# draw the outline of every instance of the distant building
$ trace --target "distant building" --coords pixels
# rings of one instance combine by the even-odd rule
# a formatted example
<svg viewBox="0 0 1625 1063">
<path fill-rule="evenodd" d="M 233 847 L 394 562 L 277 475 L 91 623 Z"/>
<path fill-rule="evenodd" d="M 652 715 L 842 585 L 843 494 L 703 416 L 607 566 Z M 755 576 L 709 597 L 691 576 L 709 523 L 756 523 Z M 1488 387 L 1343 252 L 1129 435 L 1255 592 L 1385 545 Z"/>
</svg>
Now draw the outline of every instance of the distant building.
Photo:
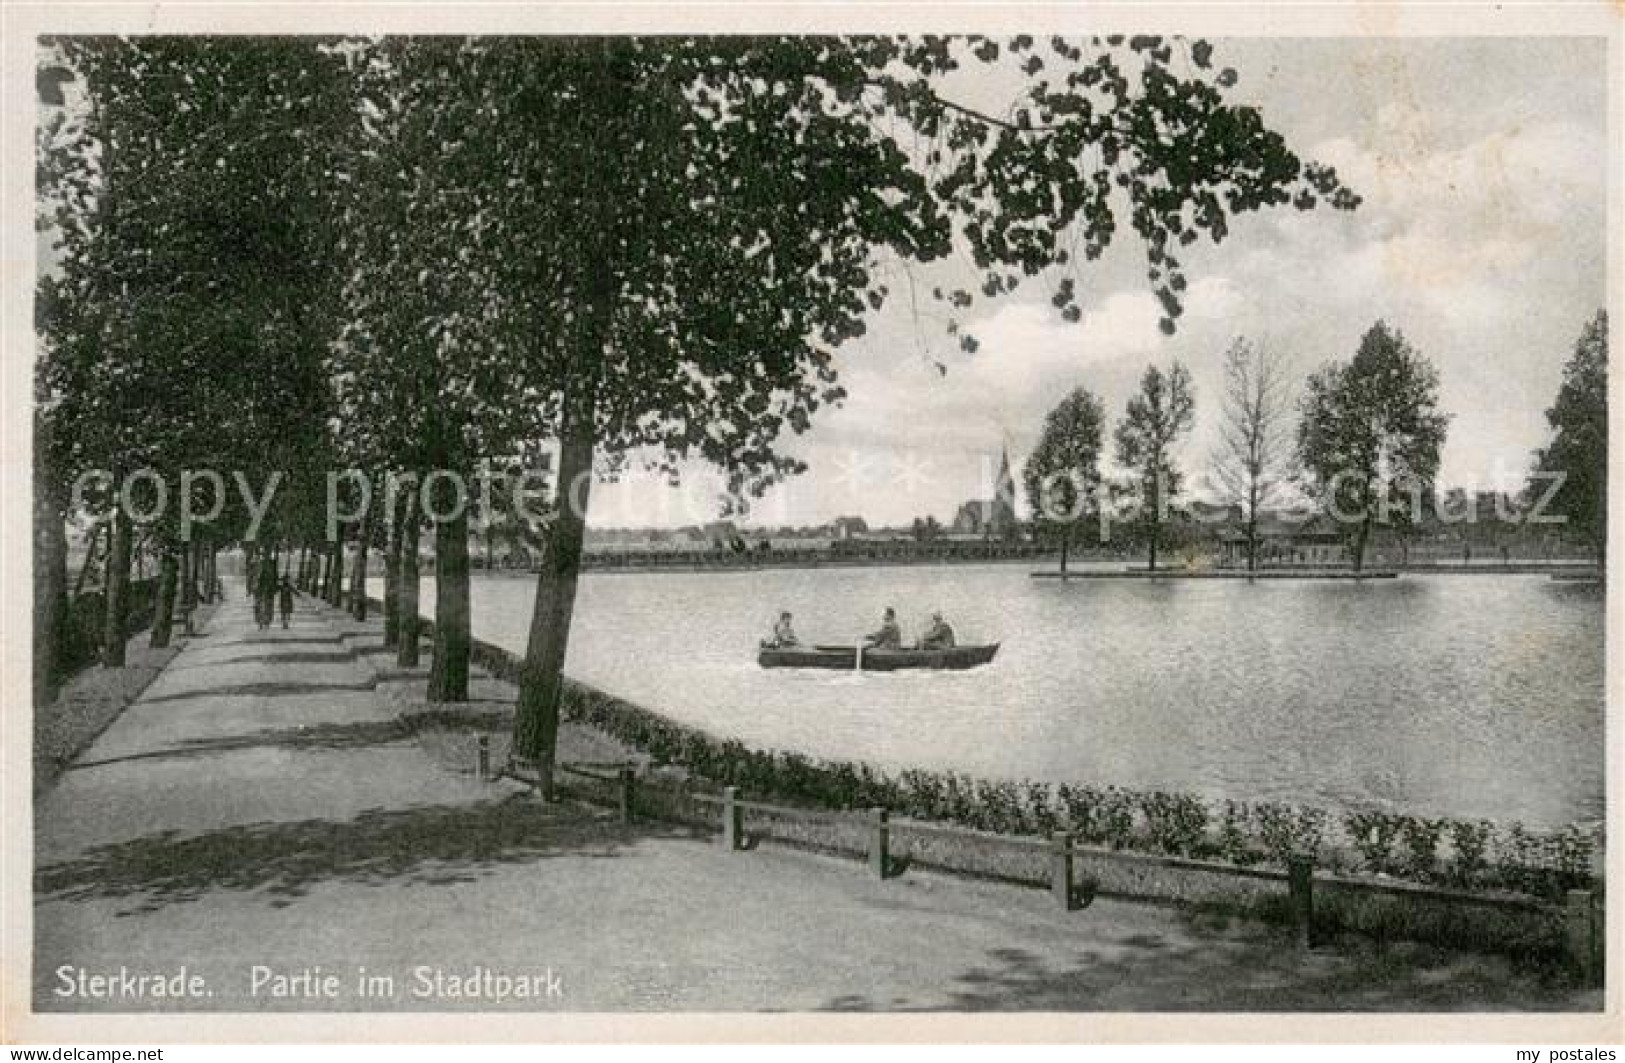
<svg viewBox="0 0 1625 1063">
<path fill-rule="evenodd" d="M 742 551 L 746 546 L 735 523 L 730 520 L 719 520 L 706 523 L 702 529 L 703 540 L 716 549 Z"/>
<path fill-rule="evenodd" d="M 1347 562 L 1349 558 L 1342 532 L 1330 519 L 1320 514 L 1303 517 L 1292 514 L 1260 510 L 1257 526 L 1257 562 L 1258 566 L 1292 564 L 1339 564 Z M 1225 567 L 1245 567 L 1247 563 L 1247 538 L 1244 520 L 1238 506 L 1219 533 L 1220 563 Z"/>
<path fill-rule="evenodd" d="M 1241 525 L 1244 519 L 1243 507 L 1238 504 L 1212 503 L 1194 498 L 1182 507 L 1191 520 L 1199 524 Z"/>
<path fill-rule="evenodd" d="M 836 540 L 850 539 L 867 534 L 869 529 L 866 521 L 860 516 L 844 516 L 836 519 L 830 526 L 831 536 Z"/>
<path fill-rule="evenodd" d="M 951 525 L 952 533 L 957 536 L 978 536 L 988 539 L 1012 540 L 1019 538 L 1020 526 L 1015 511 L 1015 485 L 1010 470 L 1007 451 L 1001 451 L 1001 460 L 992 498 L 968 500 L 960 506 Z"/>
</svg>

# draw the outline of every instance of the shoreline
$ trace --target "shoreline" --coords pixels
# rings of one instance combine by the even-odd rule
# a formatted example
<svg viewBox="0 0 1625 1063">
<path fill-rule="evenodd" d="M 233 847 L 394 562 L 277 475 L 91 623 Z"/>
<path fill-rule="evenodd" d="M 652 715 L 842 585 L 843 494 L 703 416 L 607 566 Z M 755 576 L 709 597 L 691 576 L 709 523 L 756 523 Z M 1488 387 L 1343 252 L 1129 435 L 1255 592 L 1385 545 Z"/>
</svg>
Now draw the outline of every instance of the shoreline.
<svg viewBox="0 0 1625 1063">
<path fill-rule="evenodd" d="M 581 575 L 650 574 L 744 574 L 772 570 L 794 570 L 1027 565 L 1056 556 L 1041 554 L 1023 557 L 983 558 L 830 558 L 740 563 L 604 564 L 583 564 Z M 1516 561 L 1509 563 L 1482 563 L 1417 562 L 1365 570 L 1364 578 L 1386 578 L 1396 574 L 1441 575 L 1531 575 L 1546 574 L 1567 579 L 1591 579 L 1600 576 L 1596 565 L 1581 561 Z M 1351 568 L 1282 566 L 1254 571 L 1254 578 L 1355 578 Z M 1144 563 L 1115 559 L 1108 561 L 1084 561 L 1084 565 L 1121 565 L 1125 568 L 1106 570 L 1068 570 L 1067 578 L 1098 578 L 1125 575 L 1144 578 L 1153 574 L 1126 567 Z M 1198 577 L 1248 578 L 1245 570 L 1217 569 L 1198 570 L 1160 569 L 1154 574 L 1157 578 L 1181 576 Z M 471 573 L 502 578 L 532 578 L 537 574 L 534 568 L 472 567 Z M 1037 570 L 1032 575 L 1059 579 L 1059 571 Z M 382 569 L 369 572 L 369 578 L 383 578 Z"/>
<path fill-rule="evenodd" d="M 1174 569 L 1153 571 L 1138 569 L 1106 572 L 1065 572 L 1044 570 L 1029 573 L 1031 578 L 1056 580 L 1064 583 L 1074 580 L 1108 580 L 1127 579 L 1152 580 L 1175 579 L 1202 580 L 1339 580 L 1362 581 L 1368 579 L 1397 579 L 1401 572 L 1391 569 L 1356 572 L 1350 569 L 1260 570 L 1250 573 L 1243 570 L 1184 570 Z"/>
</svg>

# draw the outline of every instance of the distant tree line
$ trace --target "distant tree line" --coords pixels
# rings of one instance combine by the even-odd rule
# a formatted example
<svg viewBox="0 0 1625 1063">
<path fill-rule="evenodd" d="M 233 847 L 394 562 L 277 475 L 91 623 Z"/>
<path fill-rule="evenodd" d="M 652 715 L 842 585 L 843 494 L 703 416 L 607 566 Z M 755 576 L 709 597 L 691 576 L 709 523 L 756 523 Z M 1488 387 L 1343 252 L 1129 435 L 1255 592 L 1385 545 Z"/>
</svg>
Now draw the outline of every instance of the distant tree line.
<svg viewBox="0 0 1625 1063">
<path fill-rule="evenodd" d="M 1441 500 L 1436 482 L 1450 417 L 1438 409 L 1438 372 L 1399 332 L 1380 320 L 1365 333 L 1350 361 L 1330 364 L 1310 375 L 1296 399 L 1288 362 L 1280 352 L 1238 337 L 1226 352 L 1213 483 L 1227 511 L 1238 513 L 1247 567 L 1255 570 L 1260 560 L 1260 516 L 1291 492 L 1336 528 L 1356 572 L 1362 569 L 1375 532 L 1398 534 L 1442 522 L 1458 491 Z M 1090 529 L 1101 528 L 1099 543 L 1116 542 L 1105 530 L 1121 516 L 1155 570 L 1165 527 L 1179 512 L 1184 479 L 1172 451 L 1193 422 L 1195 399 L 1185 367 L 1176 361 L 1168 371 L 1149 366 L 1115 433 L 1115 457 L 1122 474 L 1116 481 L 1102 473 L 1104 418 L 1100 400 L 1086 388 L 1076 388 L 1050 411 L 1022 474 L 1036 535 L 1059 546 L 1063 572 L 1071 549 Z M 1537 452 L 1519 505 L 1589 544 L 1600 563 L 1606 552 L 1607 403 L 1606 399 L 1607 319 L 1601 310 L 1585 327 L 1566 366 L 1558 398 L 1546 414 L 1553 438 Z M 1509 514 L 1493 513 L 1484 518 L 1504 521 Z"/>
</svg>

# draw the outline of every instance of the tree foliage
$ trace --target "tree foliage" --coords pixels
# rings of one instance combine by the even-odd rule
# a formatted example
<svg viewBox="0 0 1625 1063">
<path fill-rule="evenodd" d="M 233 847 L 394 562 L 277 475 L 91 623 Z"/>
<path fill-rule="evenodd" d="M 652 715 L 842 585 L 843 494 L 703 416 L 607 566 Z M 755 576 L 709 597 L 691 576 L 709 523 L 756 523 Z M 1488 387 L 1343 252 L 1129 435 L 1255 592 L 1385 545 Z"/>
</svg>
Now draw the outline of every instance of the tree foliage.
<svg viewBox="0 0 1625 1063">
<path fill-rule="evenodd" d="M 377 333 L 387 318 L 405 334 L 372 340 L 405 363 L 428 344 L 441 362 L 481 358 L 492 379 L 453 381 L 473 391 L 525 396 L 521 405 L 555 417 L 566 377 L 595 392 L 593 433 L 601 455 L 637 454 L 673 475 L 692 458 L 727 469 L 744 496 L 801 467 L 774 448 L 780 433 L 806 431 L 819 408 L 845 397 L 833 369 L 832 350 L 865 331 L 870 314 L 896 296 L 896 263 L 935 263 L 961 248 L 979 273 L 978 285 L 934 287 L 953 334 L 972 347 L 967 318 L 973 302 L 1042 282 L 1060 313 L 1076 316 L 1082 266 L 1106 250 L 1125 216 L 1146 245 L 1150 276 L 1172 325 L 1185 284 L 1177 250 L 1202 236 L 1222 240 L 1233 216 L 1275 204 L 1357 203 L 1328 168 L 1301 162 L 1250 108 L 1227 104 L 1222 93 L 1235 74 L 1213 68 L 1208 47 L 1154 37 L 1077 42 L 1058 38 L 747 38 L 391 39 L 368 43 L 355 63 L 377 151 L 357 188 L 388 199 L 356 259 L 392 283 L 357 277 L 350 288 L 379 308 Z M 985 114 L 955 101 L 952 87 L 986 66 L 1009 69 L 1024 87 L 1005 115 Z M 455 404 L 466 392 L 429 379 L 420 386 Z M 378 367 L 363 361 L 347 378 L 364 391 Z M 582 335 L 605 302 L 603 343 Z M 374 405 L 403 404 L 386 389 Z"/>
<path fill-rule="evenodd" d="M 1402 334 L 1379 321 L 1363 336 L 1355 356 L 1347 364 L 1333 364 L 1310 376 L 1301 405 L 1298 445 L 1301 464 L 1319 490 L 1322 507 L 1344 532 L 1356 570 L 1360 570 L 1374 522 L 1407 526 L 1422 516 L 1424 499 L 1431 497 L 1450 418 L 1437 409 L 1438 374 L 1435 368 L 1406 341 Z"/>
<path fill-rule="evenodd" d="M 1606 311 L 1600 311 L 1586 324 L 1563 371 L 1563 380 L 1553 405 L 1545 413 L 1553 434 L 1550 442 L 1536 454 L 1536 474 L 1527 492 L 1535 499 L 1545 498 L 1550 486 L 1547 478 L 1556 473 L 1562 477 L 1546 506 L 1548 512 L 1564 519 L 1571 529 L 1591 544 L 1601 564 L 1605 562 L 1607 545 L 1608 467 L 1608 412 L 1607 401 L 1608 323 Z"/>
<path fill-rule="evenodd" d="M 329 289 L 324 138 L 334 122 L 338 87 L 331 64 L 311 39 L 65 38 L 58 44 L 88 98 L 76 135 L 60 143 L 52 166 L 59 269 L 41 284 L 48 315 L 39 380 L 48 405 L 60 418 L 58 473 L 68 476 L 88 468 L 152 468 L 171 478 L 184 467 L 264 473 L 303 464 L 325 435 L 327 386 L 321 370 L 324 323 L 318 319 Z"/>
<path fill-rule="evenodd" d="M 1062 546 L 1061 569 L 1065 571 L 1068 550 L 1080 527 L 1099 514 L 1101 485 L 1100 463 L 1105 416 L 1099 399 L 1083 387 L 1075 389 L 1048 413 L 1038 442 L 1023 467 L 1024 488 L 1037 533 L 1056 537 Z"/>
<path fill-rule="evenodd" d="M 1292 476 L 1294 451 L 1290 418 L 1293 411 L 1292 386 L 1285 358 L 1270 348 L 1237 336 L 1225 356 L 1220 435 L 1213 471 L 1227 501 L 1240 507 L 1245 534 L 1249 570 L 1256 568 L 1259 513 L 1274 501 L 1279 489 Z"/>
<path fill-rule="evenodd" d="M 1182 488 L 1183 476 L 1174 461 L 1173 446 L 1191 428 L 1194 419 L 1195 397 L 1188 370 L 1177 360 L 1166 374 L 1156 365 L 1147 366 L 1138 392 L 1129 399 L 1124 416 L 1115 433 L 1116 460 L 1131 472 L 1130 492 L 1139 525 L 1147 538 L 1150 568 L 1155 569 L 1162 530 L 1171 505 Z"/>
</svg>

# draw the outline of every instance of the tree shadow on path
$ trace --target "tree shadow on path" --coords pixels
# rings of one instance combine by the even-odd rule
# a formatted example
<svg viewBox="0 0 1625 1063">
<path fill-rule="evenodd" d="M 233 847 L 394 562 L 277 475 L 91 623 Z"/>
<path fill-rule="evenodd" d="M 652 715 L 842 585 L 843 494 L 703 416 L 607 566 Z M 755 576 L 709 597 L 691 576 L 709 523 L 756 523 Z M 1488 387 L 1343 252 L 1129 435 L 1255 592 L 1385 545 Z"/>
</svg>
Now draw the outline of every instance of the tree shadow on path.
<svg viewBox="0 0 1625 1063">
<path fill-rule="evenodd" d="M 325 636 L 318 636 L 302 634 L 291 634 L 287 636 L 261 635 L 251 635 L 228 640 L 220 644 L 219 648 L 241 645 L 269 645 L 273 646 L 314 645 L 320 646 L 343 645 L 344 639 L 341 635 Z"/>
<path fill-rule="evenodd" d="M 1592 1007 L 1567 979 L 1548 971 L 1522 969 L 1506 958 L 1462 953 L 1415 943 L 1377 941 L 1351 934 L 1305 955 L 1280 928 L 1251 925 L 1235 930 L 1199 926 L 1187 918 L 1167 936 L 1148 933 L 1096 938 L 1062 960 L 1016 947 L 992 948 L 984 962 L 954 973 L 946 1001 L 933 1007 L 953 1011 L 1215 1011 L 1262 1012 L 1335 1011 L 1548 1010 Z M 851 993 L 828 1002 L 832 1010 L 878 1010 L 896 1007 Z"/>
<path fill-rule="evenodd" d="M 348 723 L 322 723 L 287 728 L 263 729 L 244 734 L 202 739 L 190 739 L 169 747 L 94 760 L 81 760 L 70 766 L 67 771 L 81 771 L 130 761 L 176 759 L 261 748 L 325 751 L 351 749 L 390 744 L 412 738 L 418 729 L 411 720 L 397 719 Z"/>
<path fill-rule="evenodd" d="M 202 689 L 144 698 L 140 704 L 147 705 L 232 696 L 267 697 L 292 696 L 339 692 L 364 692 L 374 690 L 376 683 L 373 679 L 354 683 L 293 683 L 271 682 L 251 683 L 226 686 L 213 686 Z"/>
<path fill-rule="evenodd" d="M 349 652 L 332 653 L 310 652 L 297 652 L 286 654 L 271 654 L 257 653 L 199 661 L 195 663 L 170 665 L 169 672 L 198 671 L 245 663 L 257 663 L 275 666 L 310 664 L 318 665 L 356 663 L 356 654 Z"/>
<path fill-rule="evenodd" d="M 273 907 L 284 907 L 316 885 L 329 882 L 443 886 L 469 882 L 497 868 L 562 856 L 610 859 L 647 837 L 700 837 L 687 828 L 650 824 L 626 827 L 605 819 L 602 812 L 571 803 L 547 805 L 525 795 L 462 804 L 366 811 L 347 821 L 261 822 L 187 835 L 172 830 L 89 849 L 80 857 L 45 866 L 35 874 L 36 900 L 87 901 L 104 898 L 128 898 L 136 903 L 117 914 L 129 915 L 196 900 L 214 891 L 264 891 Z"/>
</svg>

